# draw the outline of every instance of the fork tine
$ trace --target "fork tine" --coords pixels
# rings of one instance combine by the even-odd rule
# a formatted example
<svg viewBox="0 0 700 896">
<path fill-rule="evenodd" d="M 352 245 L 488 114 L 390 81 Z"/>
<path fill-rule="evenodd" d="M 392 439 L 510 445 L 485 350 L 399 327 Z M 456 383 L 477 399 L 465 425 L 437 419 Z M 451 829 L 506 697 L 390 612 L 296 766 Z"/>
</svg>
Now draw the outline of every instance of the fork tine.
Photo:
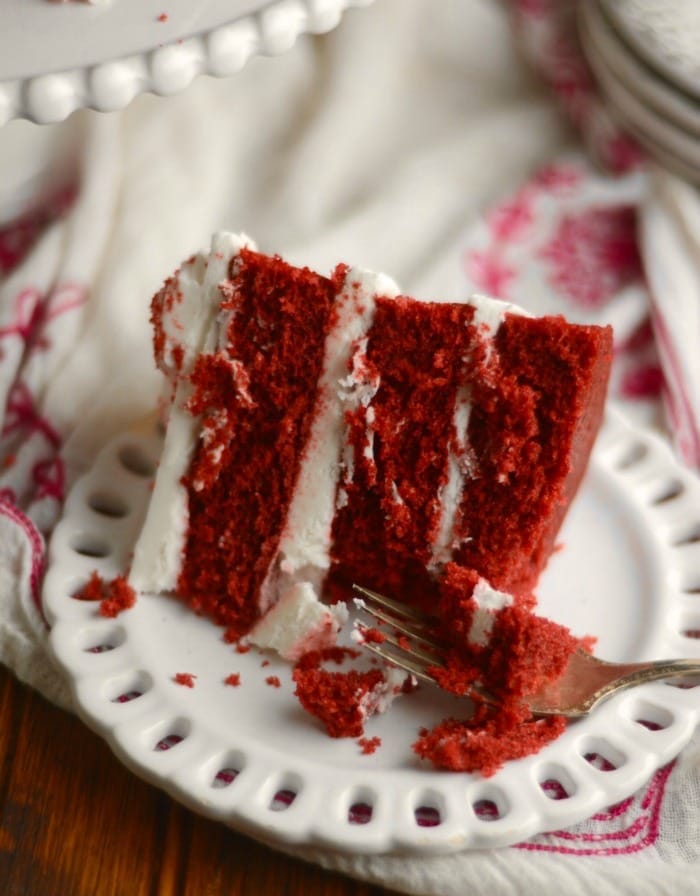
<svg viewBox="0 0 700 896">
<path fill-rule="evenodd" d="M 414 608 L 397 602 L 375 591 L 353 584 L 352 588 L 366 598 L 378 604 L 400 618 L 428 628 L 432 626 L 434 621 L 426 614 Z"/>
<path fill-rule="evenodd" d="M 384 641 L 380 643 L 388 643 L 409 655 L 417 658 L 423 661 L 430 666 L 445 666 L 438 653 L 432 651 L 439 650 L 439 646 L 424 639 L 420 639 L 418 644 L 415 634 L 407 629 L 400 629 L 408 637 L 404 641 L 383 630 Z M 425 650 L 423 644 L 434 650 Z M 360 623 L 360 627 L 364 627 L 364 623 Z"/>
<path fill-rule="evenodd" d="M 420 645 L 432 650 L 439 649 L 439 646 L 436 641 L 425 636 L 403 620 L 399 619 L 377 607 L 362 601 L 358 608 L 374 618 L 391 626 L 398 631 L 411 638 Z"/>
<path fill-rule="evenodd" d="M 387 662 L 399 667 L 426 682 L 436 685 L 436 680 L 428 671 L 429 667 L 445 668 L 440 652 L 444 646 L 430 636 L 433 622 L 428 615 L 412 607 L 403 605 L 372 590 L 353 584 L 353 589 L 367 600 L 356 600 L 357 607 L 373 618 L 388 624 L 407 637 L 398 638 L 381 629 L 385 640 L 381 642 L 365 641 L 362 646 Z M 479 682 L 473 681 L 464 695 L 494 704 L 494 698 Z"/>
<path fill-rule="evenodd" d="M 434 685 L 436 684 L 435 679 L 428 674 L 426 665 L 422 661 L 418 662 L 414 662 L 410 654 L 404 651 L 400 655 L 383 649 L 383 645 L 372 642 L 364 642 L 363 647 L 375 654 L 383 660 L 393 665 L 397 666 L 413 675 L 419 679 Z"/>
</svg>

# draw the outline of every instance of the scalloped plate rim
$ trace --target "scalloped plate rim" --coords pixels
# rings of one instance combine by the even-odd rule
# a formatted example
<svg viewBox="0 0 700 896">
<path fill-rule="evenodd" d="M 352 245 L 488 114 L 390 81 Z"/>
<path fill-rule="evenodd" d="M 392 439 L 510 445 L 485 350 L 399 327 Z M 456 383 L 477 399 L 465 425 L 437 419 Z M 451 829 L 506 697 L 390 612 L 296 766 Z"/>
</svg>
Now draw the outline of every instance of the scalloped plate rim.
<svg viewBox="0 0 700 896">
<path fill-rule="evenodd" d="M 67 672 L 81 719 L 108 742 L 119 759 L 139 776 L 155 784 L 189 806 L 250 835 L 290 845 L 311 845 L 345 851 L 370 853 L 409 852 L 433 854 L 514 843 L 542 831 L 562 826 L 566 807 L 548 799 L 539 804 L 537 809 L 508 822 L 509 814 L 494 823 L 475 822 L 465 806 L 461 816 L 452 817 L 448 810 L 445 827 L 409 829 L 405 818 L 383 821 L 380 829 L 371 825 L 342 826 L 338 817 L 329 825 L 325 817 L 290 817 L 302 822 L 301 827 L 289 828 L 285 812 L 272 814 L 257 802 L 257 791 L 280 771 L 275 767 L 262 782 L 250 778 L 255 806 L 236 798 L 234 782 L 230 804 L 218 803 L 214 809 L 190 781 L 191 768 L 179 765 L 166 773 L 154 771 L 152 755 L 133 748 L 123 734 L 115 735 L 116 724 L 102 721 L 81 695 L 81 689 L 95 679 L 102 681 L 104 676 L 93 672 L 85 674 L 67 665 L 61 631 L 72 630 L 78 615 L 62 618 L 53 597 L 48 598 L 47 614 L 55 625 L 49 640 L 60 666 Z M 616 724 L 626 695 L 618 695 L 568 731 L 553 745 L 572 742 L 579 744 L 596 737 L 596 726 L 586 725 L 594 718 L 601 724 L 613 721 L 617 730 L 611 738 L 613 747 L 631 751 L 633 764 L 602 775 L 594 770 L 580 757 L 576 758 L 574 779 L 592 790 L 582 802 L 587 812 L 581 817 L 574 812 L 575 819 L 580 821 L 609 803 L 624 798 L 643 785 L 654 770 L 678 753 L 689 739 L 700 712 L 685 695 L 690 692 L 671 690 L 663 692 L 681 715 L 681 722 L 664 741 L 663 732 L 655 750 L 636 748 L 625 725 Z M 318 804 L 321 797 L 338 800 L 340 791 L 356 788 L 364 777 L 377 790 L 376 778 L 382 778 L 389 790 L 378 789 L 380 800 L 399 797 L 403 805 L 414 791 L 439 792 L 441 783 L 449 780 L 449 792 L 460 789 L 464 795 L 501 790 L 507 797 L 515 779 L 526 779 L 534 795 L 536 769 L 551 761 L 549 748 L 541 753 L 509 764 L 492 778 L 419 769 L 399 769 L 397 774 L 387 774 L 387 769 L 348 769 L 346 785 L 335 781 L 338 769 L 323 767 L 319 774 L 322 783 L 302 786 L 311 788 L 310 800 Z M 677 466 L 667 445 L 653 434 L 636 430 L 613 413 L 607 412 L 608 429 L 624 440 L 641 441 L 672 475 L 700 493 L 700 482 Z M 245 751 L 235 739 L 227 744 L 218 744 L 205 761 L 212 762 L 211 755 Z M 291 772 L 302 775 L 308 764 L 318 771 L 313 759 L 296 757 Z M 269 761 L 270 747 L 260 745 L 261 753 L 251 765 L 255 771 Z M 51 589 L 51 572 L 58 567 L 52 541 L 52 566 L 45 580 L 45 590 Z M 175 704 L 182 705 L 185 696 L 176 690 L 168 693 Z M 80 482 L 89 482 L 95 468 L 74 485 L 74 494 Z M 104 453 L 108 453 L 123 434 L 106 446 Z M 257 736 L 254 730 L 246 736 L 255 745 Z M 573 824 L 570 811 L 566 817 L 566 825 Z M 667 686 L 648 685 L 647 694 L 655 688 Z M 132 717 L 137 721 L 141 714 L 136 710 Z M 695 570 L 700 573 L 700 553 Z M 650 739 L 636 731 L 642 741 Z M 274 758 L 280 750 L 271 749 Z M 204 760 L 198 757 L 200 770 Z"/>
</svg>

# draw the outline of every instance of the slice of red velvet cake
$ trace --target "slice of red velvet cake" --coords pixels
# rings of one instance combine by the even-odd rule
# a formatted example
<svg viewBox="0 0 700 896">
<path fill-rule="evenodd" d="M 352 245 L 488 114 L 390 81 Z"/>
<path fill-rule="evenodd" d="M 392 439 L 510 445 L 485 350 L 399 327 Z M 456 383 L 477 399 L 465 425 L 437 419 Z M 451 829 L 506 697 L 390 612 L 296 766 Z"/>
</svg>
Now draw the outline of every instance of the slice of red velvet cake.
<svg viewBox="0 0 700 896">
<path fill-rule="evenodd" d="M 321 592 L 345 598 L 353 580 L 435 611 L 446 564 L 472 569 L 494 586 L 526 600 L 552 550 L 555 536 L 583 474 L 602 413 L 611 353 L 610 329 L 571 325 L 560 317 L 533 319 L 511 305 L 475 295 L 466 303 L 429 303 L 402 296 L 389 278 L 340 265 L 328 278 L 257 252 L 246 237 L 218 234 L 209 253 L 193 256 L 164 286 L 152 303 L 156 360 L 170 382 L 171 402 L 164 449 L 147 517 L 135 551 L 129 581 L 143 591 L 172 591 L 232 630 L 291 658 L 332 644 L 345 613 L 317 601 Z"/>
<path fill-rule="evenodd" d="M 560 626 L 531 614 L 531 591 L 552 550 L 557 531 L 580 482 L 602 414 L 611 354 L 610 329 L 572 325 L 559 317 L 533 319 L 514 306 L 480 296 L 463 303 L 429 303 L 402 296 L 388 277 L 339 265 L 329 278 L 258 253 L 246 237 L 218 234 L 209 253 L 191 257 L 152 300 L 155 358 L 169 383 L 169 411 L 163 452 L 147 516 L 134 553 L 129 582 L 141 591 L 174 592 L 238 636 L 299 662 L 295 674 L 299 699 L 336 736 L 360 734 L 366 715 L 385 708 L 402 688 L 402 675 L 377 668 L 357 673 L 324 668 L 348 614 L 344 602 L 354 581 L 417 605 L 442 619 L 437 626 L 447 645 L 447 669 L 435 671 L 440 685 L 460 693 L 479 680 L 497 694 L 502 710 L 495 716 L 483 707 L 471 722 L 449 720 L 417 741 L 415 751 L 441 766 L 490 772 L 504 759 L 531 751 L 558 734 L 563 721 L 532 725 L 522 700 L 540 682 L 558 677 L 578 642 Z"/>
</svg>

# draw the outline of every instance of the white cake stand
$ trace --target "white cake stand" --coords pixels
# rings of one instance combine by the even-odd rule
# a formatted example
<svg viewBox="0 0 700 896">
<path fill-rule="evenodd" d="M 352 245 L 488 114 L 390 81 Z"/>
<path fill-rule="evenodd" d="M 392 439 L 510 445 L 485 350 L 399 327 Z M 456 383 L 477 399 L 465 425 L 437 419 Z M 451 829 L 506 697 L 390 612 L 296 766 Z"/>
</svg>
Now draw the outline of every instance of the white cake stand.
<svg viewBox="0 0 700 896">
<path fill-rule="evenodd" d="M 199 73 L 225 77 L 239 71 L 253 54 L 278 54 L 290 48 L 301 33 L 322 33 L 334 27 L 347 7 L 368 5 L 372 0 L 161 0 L 112 0 L 111 4 L 97 6 L 84 3 L 58 4 L 40 0 L 2 0 L 0 39 L 0 126 L 14 118 L 26 118 L 42 124 L 60 122 L 81 107 L 114 112 L 145 91 L 167 96 L 184 90 Z"/>
</svg>

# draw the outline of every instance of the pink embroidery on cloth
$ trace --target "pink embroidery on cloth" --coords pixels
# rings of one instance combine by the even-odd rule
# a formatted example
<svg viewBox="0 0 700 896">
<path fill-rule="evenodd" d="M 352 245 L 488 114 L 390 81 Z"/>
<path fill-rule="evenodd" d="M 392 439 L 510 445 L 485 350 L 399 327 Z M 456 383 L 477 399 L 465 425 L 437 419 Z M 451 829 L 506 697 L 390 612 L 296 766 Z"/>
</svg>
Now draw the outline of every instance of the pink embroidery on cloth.
<svg viewBox="0 0 700 896">
<path fill-rule="evenodd" d="M 506 240 L 517 240 L 528 231 L 533 221 L 534 216 L 531 191 L 527 190 L 519 190 L 513 199 L 498 205 L 487 217 L 487 222 L 490 228 L 492 236 L 495 241 Z"/>
<path fill-rule="evenodd" d="M 2 429 L 2 435 L 6 436 L 23 429 L 25 438 L 34 433 L 40 433 L 56 450 L 60 445 L 60 436 L 48 420 L 37 410 L 34 398 L 26 384 L 18 380 L 13 385 L 7 400 L 5 422 Z"/>
<path fill-rule="evenodd" d="M 0 488 L 0 504 L 5 504 L 16 505 L 17 501 L 16 494 L 12 488 L 8 487 Z"/>
<path fill-rule="evenodd" d="M 653 845 L 658 838 L 660 826 L 660 814 L 667 782 L 674 765 L 670 763 L 656 772 L 645 789 L 638 794 L 613 806 L 605 812 L 597 813 L 586 822 L 571 829 L 555 831 L 536 837 L 529 841 L 517 844 L 515 848 L 536 851 L 545 851 L 571 855 L 596 856 L 608 856 L 634 853 Z M 626 825 L 623 818 L 631 812 L 634 816 Z M 615 826 L 622 821 L 623 827 Z"/>
<path fill-rule="evenodd" d="M 663 372 L 658 363 L 636 365 L 626 372 L 621 378 L 619 385 L 619 392 L 622 397 L 627 399 L 656 398 L 660 396 L 663 390 L 664 380 Z"/>
<path fill-rule="evenodd" d="M 497 251 L 491 251 L 481 252 L 474 250 L 466 254 L 464 261 L 467 276 L 482 290 L 493 297 L 504 299 L 508 297 L 510 283 L 515 278 L 515 271 L 501 260 Z"/>
<path fill-rule="evenodd" d="M 570 195 L 580 185 L 583 175 L 580 169 L 573 164 L 562 162 L 555 162 L 543 166 L 533 177 L 532 183 L 542 190 L 546 191 L 558 196 Z"/>
<path fill-rule="evenodd" d="M 52 458 L 48 458 L 40 461 L 35 464 L 32 471 L 32 479 L 35 486 L 34 499 L 52 498 L 59 503 L 63 503 L 65 496 L 65 468 L 61 457 L 57 455 Z"/>
<path fill-rule="evenodd" d="M 636 208 L 629 206 L 618 207 L 590 208 L 576 214 L 566 215 L 560 221 L 555 234 L 539 253 L 549 266 L 549 279 L 553 289 L 561 292 L 583 308 L 594 309 L 606 304 L 626 286 L 642 279 L 642 268 L 636 237 Z"/>
<path fill-rule="evenodd" d="M 46 199 L 38 206 L 0 229 L 0 276 L 8 274 L 18 266 L 31 249 L 41 234 L 50 224 L 64 215 L 71 207 L 77 195 L 77 190 L 75 185 L 62 189 Z"/>
<path fill-rule="evenodd" d="M 692 406 L 692 401 L 687 391 L 677 355 L 663 318 L 652 305 L 652 322 L 656 339 L 665 358 L 675 386 L 673 390 L 666 388 L 664 391 L 665 405 L 672 419 L 671 421 L 676 434 L 676 442 L 683 458 L 691 467 L 700 467 L 700 436 Z"/>
<path fill-rule="evenodd" d="M 41 293 L 35 288 L 27 287 L 19 292 L 15 300 L 14 319 L 9 325 L 0 328 L 0 340 L 12 335 L 19 336 L 26 344 L 35 328 L 40 311 L 42 299 Z"/>
<path fill-rule="evenodd" d="M 14 523 L 22 530 L 28 541 L 31 549 L 30 580 L 29 581 L 32 599 L 36 608 L 43 619 L 43 610 L 40 597 L 40 589 L 45 563 L 45 553 L 43 540 L 36 527 L 29 518 L 12 503 L 6 500 L 6 495 L 0 494 L 0 513 Z"/>
<path fill-rule="evenodd" d="M 651 315 L 646 315 L 643 319 L 625 339 L 617 342 L 614 348 L 614 352 L 637 352 L 651 347 L 654 343 L 654 336 L 651 319 Z"/>
<path fill-rule="evenodd" d="M 514 29 L 531 65 L 537 70 L 555 95 L 569 118 L 600 161 L 614 173 L 624 173 L 637 168 L 644 160 L 644 154 L 631 136 L 621 128 L 601 97 L 580 45 L 576 25 L 576 0 L 510 0 Z"/>
<path fill-rule="evenodd" d="M 28 287 L 19 292 L 15 301 L 15 317 L 10 324 L 0 328 L 0 340 L 13 335 L 18 337 L 32 350 L 49 349 L 50 343 L 46 331 L 51 322 L 65 313 L 81 306 L 87 301 L 87 290 L 77 283 L 65 283 L 56 287 L 47 299 L 43 299 L 42 295 L 36 288 Z M 0 348 L 0 358 L 4 357 Z"/>
</svg>

